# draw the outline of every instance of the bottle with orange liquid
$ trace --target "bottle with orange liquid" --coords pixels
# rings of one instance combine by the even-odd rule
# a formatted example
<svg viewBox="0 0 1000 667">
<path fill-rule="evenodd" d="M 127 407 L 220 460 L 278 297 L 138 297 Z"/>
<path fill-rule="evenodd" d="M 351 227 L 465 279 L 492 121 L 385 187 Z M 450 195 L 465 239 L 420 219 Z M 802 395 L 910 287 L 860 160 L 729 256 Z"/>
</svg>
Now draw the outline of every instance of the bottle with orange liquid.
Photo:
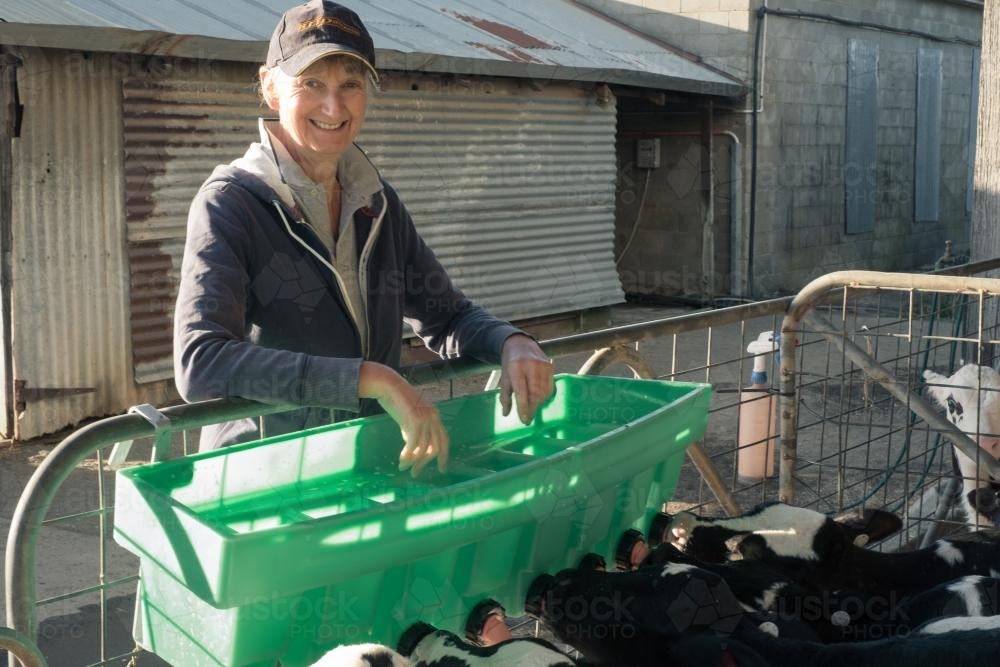
<svg viewBox="0 0 1000 667">
<path fill-rule="evenodd" d="M 748 345 L 747 352 L 754 355 L 753 369 L 749 385 L 740 390 L 737 466 L 738 480 L 747 483 L 756 482 L 774 475 L 774 455 L 778 434 L 778 424 L 776 416 L 776 396 L 771 390 L 767 373 L 768 358 L 777 350 L 775 331 L 766 331 Z"/>
</svg>

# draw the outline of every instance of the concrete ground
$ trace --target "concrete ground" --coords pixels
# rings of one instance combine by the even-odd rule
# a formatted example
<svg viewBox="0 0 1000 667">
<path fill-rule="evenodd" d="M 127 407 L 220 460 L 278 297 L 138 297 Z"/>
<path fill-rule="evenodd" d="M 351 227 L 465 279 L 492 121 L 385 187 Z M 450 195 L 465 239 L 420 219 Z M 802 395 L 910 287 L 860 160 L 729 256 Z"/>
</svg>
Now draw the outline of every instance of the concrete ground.
<svg viewBox="0 0 1000 667">
<path fill-rule="evenodd" d="M 777 496 L 776 480 L 752 486 L 742 485 L 735 475 L 733 450 L 736 442 L 737 389 L 746 381 L 750 368 L 745 351 L 747 343 L 762 331 L 774 330 L 778 320 L 765 316 L 743 324 L 720 327 L 642 343 L 639 350 L 660 377 L 677 371 L 677 380 L 710 381 L 713 386 L 712 410 L 704 444 L 743 508 Z M 107 619 L 104 656 L 128 653 L 134 645 L 131 635 L 135 582 L 129 579 L 138 571 L 137 560 L 110 539 L 110 518 L 102 556 L 99 519 L 91 517 L 45 526 L 37 553 L 38 599 L 50 598 L 100 583 L 100 559 L 104 557 L 108 581 L 126 580 L 109 591 L 102 615 Z M 50 665 L 72 667 L 100 662 L 102 639 L 100 635 L 101 598 L 95 593 L 46 604 L 39 609 L 39 644 Z M 5 552 L 10 520 L 19 495 L 38 464 L 66 433 L 28 443 L 0 446 L 0 551 Z M 98 506 L 97 463 L 91 460 L 74 471 L 60 490 L 50 516 L 69 515 Z M 707 513 L 719 514 L 721 509 L 689 461 L 682 469 L 681 480 L 673 498 L 674 508 L 703 503 Z M 611 309 L 611 326 L 694 313 L 689 308 L 629 304 Z M 451 388 L 443 385 L 429 388 L 435 398 L 445 398 L 450 390 L 457 394 L 481 390 L 484 377 L 460 380 Z M 576 372 L 590 354 L 581 354 L 555 359 L 556 372 Z M 154 667 L 167 664 L 151 654 L 142 654 L 136 664 Z M 113 498 L 113 474 L 105 471 L 103 478 L 108 502 Z M 629 375 L 624 366 L 611 368 L 606 374 Z M 136 449 L 131 458 L 141 462 L 149 453 Z M 825 436 L 821 434 L 812 438 L 819 448 Z M 818 358 L 817 374 L 828 373 Z M 825 394 L 816 405 L 829 401 Z"/>
</svg>

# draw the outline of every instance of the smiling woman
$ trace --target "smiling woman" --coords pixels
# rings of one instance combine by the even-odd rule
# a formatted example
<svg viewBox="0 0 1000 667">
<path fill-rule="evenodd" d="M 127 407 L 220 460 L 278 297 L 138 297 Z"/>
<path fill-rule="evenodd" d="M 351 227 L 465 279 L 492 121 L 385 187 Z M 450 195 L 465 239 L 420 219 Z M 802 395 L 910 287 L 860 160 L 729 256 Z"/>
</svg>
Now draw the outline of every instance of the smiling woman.
<svg viewBox="0 0 1000 667">
<path fill-rule="evenodd" d="M 449 438 L 435 406 L 398 374 L 404 317 L 429 348 L 443 357 L 467 356 L 502 366 L 500 401 L 504 416 L 510 413 L 515 397 L 518 417 L 526 425 L 553 389 L 552 366 L 533 338 L 468 301 L 418 234 L 406 208 L 354 140 L 362 128 L 377 75 L 373 39 L 356 13 L 327 0 L 313 0 L 285 11 L 273 33 L 265 62 L 259 71 L 263 99 L 277 119 L 260 119 L 260 138 L 242 157 L 216 168 L 192 201 L 174 320 L 175 379 L 185 400 L 237 397 L 298 408 L 257 421 L 247 420 L 203 428 L 201 447 L 205 450 L 252 439 L 303 430 L 353 416 L 387 412 L 400 428 L 404 442 L 398 465 L 417 474 L 434 458 L 443 472 L 447 465 Z"/>
<path fill-rule="evenodd" d="M 288 149 L 291 156 L 303 169 L 310 178 L 318 183 L 336 183 L 336 169 L 342 155 L 351 145 L 362 127 L 367 111 L 369 96 L 368 74 L 356 59 L 345 55 L 337 55 L 324 58 L 310 65 L 297 76 L 290 76 L 278 68 L 261 67 L 260 75 L 264 100 L 268 107 L 279 114 L 280 122 L 274 136 Z"/>
</svg>

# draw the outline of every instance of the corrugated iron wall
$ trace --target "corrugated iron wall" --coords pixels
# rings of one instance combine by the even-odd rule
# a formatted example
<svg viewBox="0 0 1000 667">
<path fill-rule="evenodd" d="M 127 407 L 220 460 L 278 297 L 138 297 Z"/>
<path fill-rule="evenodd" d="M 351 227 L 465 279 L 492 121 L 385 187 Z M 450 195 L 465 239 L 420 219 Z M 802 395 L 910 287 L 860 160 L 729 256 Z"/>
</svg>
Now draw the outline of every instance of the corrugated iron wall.
<svg viewBox="0 0 1000 667">
<path fill-rule="evenodd" d="M 615 104 L 597 105 L 592 95 L 564 85 L 549 84 L 543 92 L 517 92 L 517 86 L 491 86 L 477 90 L 389 90 L 376 95 L 360 142 L 400 193 L 420 230 L 461 287 L 474 299 L 503 318 L 518 319 L 622 302 L 623 298 L 613 260 L 615 173 Z M 124 95 L 128 252 L 132 275 L 131 321 L 137 382 L 150 382 L 170 377 L 171 310 L 182 248 L 186 211 L 193 194 L 215 164 L 238 157 L 255 135 L 260 106 L 249 86 L 202 82 L 125 80 Z"/>
<path fill-rule="evenodd" d="M 584 92 L 561 89 L 546 95 L 472 94 L 389 93 L 379 96 L 366 124 L 362 144 L 399 192 L 427 241 L 465 292 L 497 315 L 513 320 L 622 302 L 623 297 L 613 257 L 615 178 L 615 111 L 613 103 L 602 109 Z"/>
<path fill-rule="evenodd" d="M 119 81 L 107 56 L 24 49 L 19 52 L 24 64 L 17 81 L 24 114 L 20 137 L 13 140 L 12 281 L 12 352 L 15 383 L 15 435 L 20 439 L 31 438 L 92 416 L 118 412 L 135 397 L 129 360 L 129 328 L 127 318 L 129 278 L 121 234 L 122 203 Z"/>
</svg>

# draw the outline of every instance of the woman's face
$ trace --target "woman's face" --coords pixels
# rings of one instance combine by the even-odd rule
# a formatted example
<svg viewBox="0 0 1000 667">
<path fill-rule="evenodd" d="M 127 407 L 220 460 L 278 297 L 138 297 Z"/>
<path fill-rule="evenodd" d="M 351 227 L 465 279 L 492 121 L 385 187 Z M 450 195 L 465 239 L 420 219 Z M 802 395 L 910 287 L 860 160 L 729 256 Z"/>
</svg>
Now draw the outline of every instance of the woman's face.
<svg viewBox="0 0 1000 667">
<path fill-rule="evenodd" d="M 261 76 L 265 101 L 272 110 L 278 111 L 283 143 L 299 163 L 312 164 L 326 162 L 336 163 L 361 130 L 368 105 L 368 88 L 364 67 L 344 58 L 333 57 L 319 60 L 294 78 L 277 71 L 262 69 Z"/>
</svg>

